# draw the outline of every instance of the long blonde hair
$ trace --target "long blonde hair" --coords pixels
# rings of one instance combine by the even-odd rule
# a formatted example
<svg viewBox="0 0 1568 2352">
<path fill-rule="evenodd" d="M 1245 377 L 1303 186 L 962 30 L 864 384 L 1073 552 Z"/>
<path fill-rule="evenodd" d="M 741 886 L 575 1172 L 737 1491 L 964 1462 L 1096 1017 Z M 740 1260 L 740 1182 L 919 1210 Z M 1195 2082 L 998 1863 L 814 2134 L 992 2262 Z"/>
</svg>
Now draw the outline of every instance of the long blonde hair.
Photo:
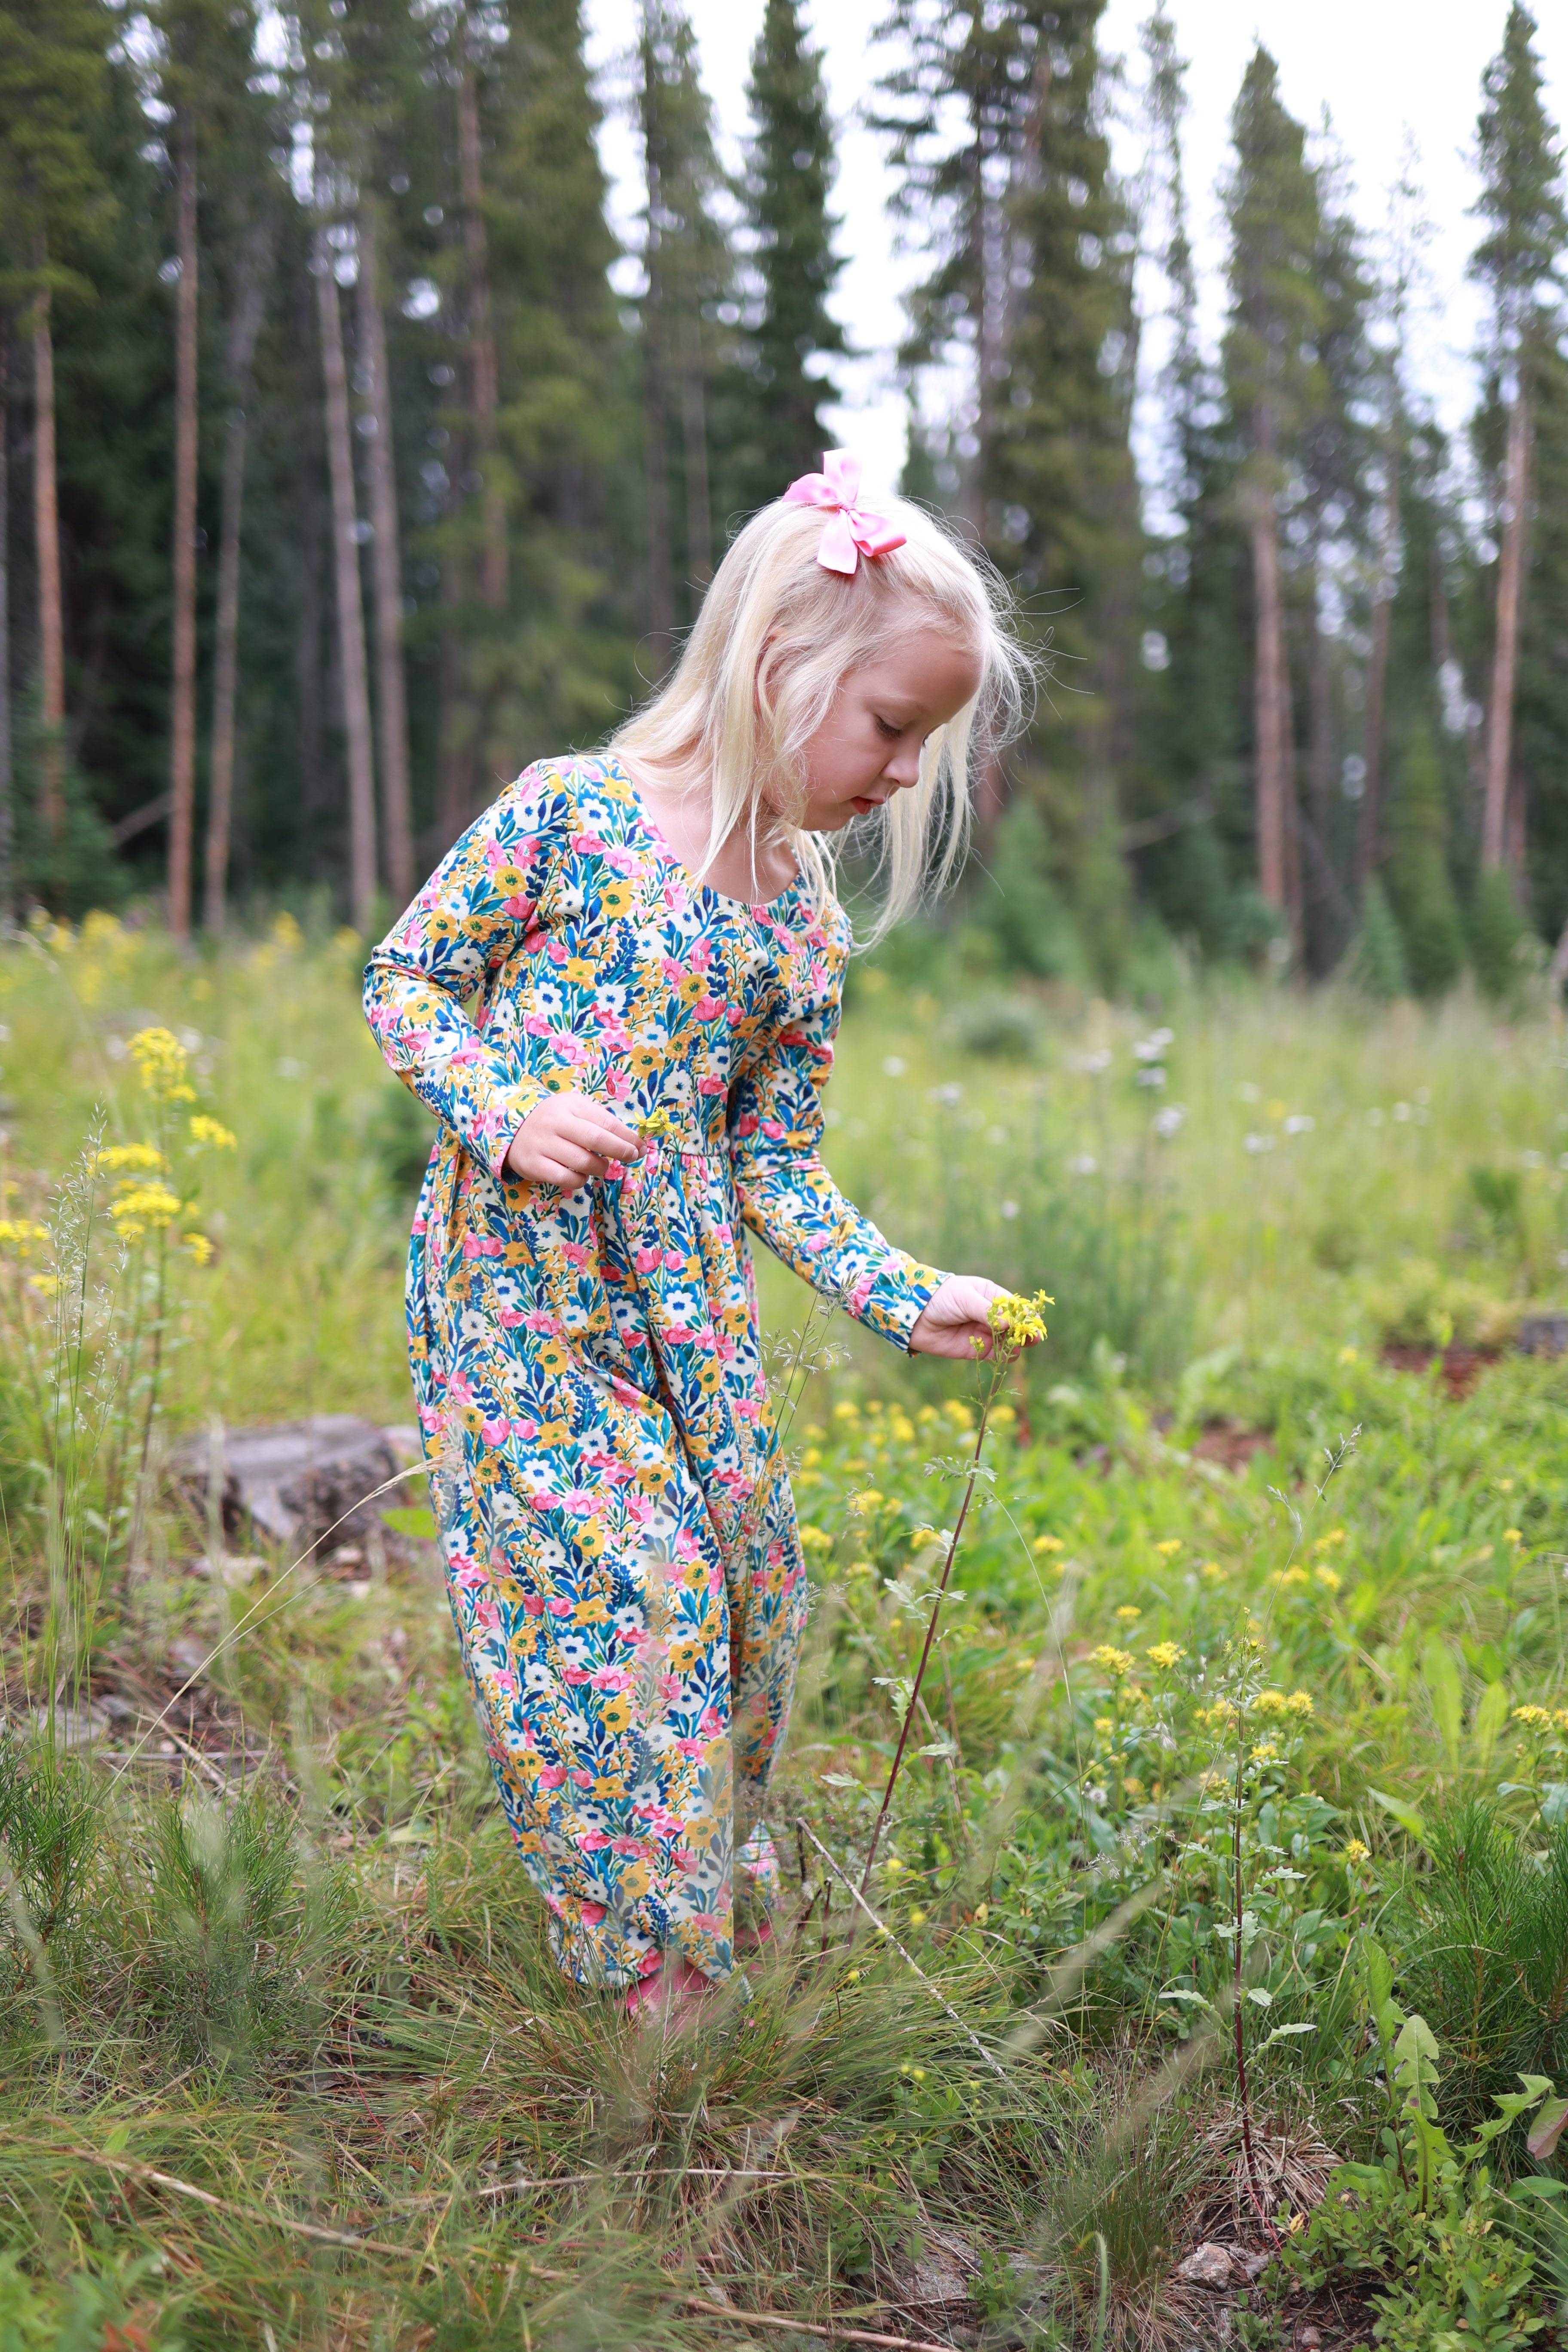
<svg viewBox="0 0 1568 2352">
<path fill-rule="evenodd" d="M 971 772 L 1021 727 L 1032 708 L 1034 665 L 1016 635 L 1008 591 L 994 569 L 964 550 L 928 511 L 904 499 L 879 499 L 877 510 L 905 534 L 906 544 L 887 556 L 862 559 L 852 577 L 829 572 L 816 561 L 824 513 L 778 499 L 750 519 L 722 559 L 672 677 L 611 738 L 614 751 L 667 772 L 686 769 L 710 781 L 710 826 L 700 877 L 738 826 L 745 825 L 754 858 L 763 792 L 783 786 L 786 807 L 777 829 L 822 903 L 833 896 L 837 848 L 793 823 L 786 810 L 804 796 L 798 755 L 828 714 L 847 677 L 878 659 L 910 622 L 910 606 L 978 656 L 982 674 L 975 697 L 922 745 L 918 784 L 892 794 L 875 816 L 858 820 L 846 835 L 874 845 L 882 900 L 869 937 L 877 938 L 921 898 L 948 887 L 963 862 L 971 814 Z"/>
</svg>

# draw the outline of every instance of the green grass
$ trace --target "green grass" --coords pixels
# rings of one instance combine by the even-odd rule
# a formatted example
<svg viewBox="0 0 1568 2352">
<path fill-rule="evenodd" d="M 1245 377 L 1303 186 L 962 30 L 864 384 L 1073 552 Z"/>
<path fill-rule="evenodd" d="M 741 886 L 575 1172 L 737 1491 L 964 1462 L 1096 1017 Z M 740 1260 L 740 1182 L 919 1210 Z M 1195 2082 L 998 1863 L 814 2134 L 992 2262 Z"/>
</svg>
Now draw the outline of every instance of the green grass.
<svg viewBox="0 0 1568 2352">
<path fill-rule="evenodd" d="M 0 2344 L 388 2347 L 806 2345 L 743 2314 L 939 2342 L 1178 2346 L 1198 2324 L 1170 2273 L 1200 2235 L 1250 2228 L 1232 2050 L 1236 1912 L 1253 2116 L 1268 2181 L 1310 2201 L 1336 2156 L 1368 2157 L 1387 2110 L 1367 1979 L 1378 1950 L 1439 2039 L 1450 2126 L 1468 2128 L 1516 2065 L 1567 2066 L 1553 1951 L 1568 1865 L 1568 1714 L 1563 1636 L 1568 1366 L 1505 1345 L 1519 1313 L 1565 1298 L 1563 1024 L 1544 1012 L 1506 1032 L 1461 999 L 1434 1015 L 1265 992 L 1187 992 L 1153 1016 L 1040 995 L 1009 1010 L 925 999 L 889 971 L 858 975 L 829 1101 L 829 1157 L 849 1190 L 910 1247 L 1056 1294 L 1051 1339 L 999 1415 L 868 1899 L 889 1935 L 848 1936 L 851 1905 L 819 1849 L 857 1881 L 925 1627 L 974 1376 L 906 1363 L 856 1334 L 806 1384 L 791 1436 L 816 1598 L 791 1740 L 771 1811 L 805 1925 L 685 2040 L 639 2033 L 556 1977 L 488 1789 L 432 1547 L 392 1537 L 384 1561 L 262 1559 L 233 1590 L 194 1569 L 212 1535 L 132 1473 L 184 1429 L 336 1410 L 406 1423 L 401 1262 L 426 1122 L 383 1072 L 357 1012 L 358 945 L 279 935 L 183 961 L 155 934 L 97 926 L 0 949 L 8 1216 L 64 1225 L 54 1191 L 89 1132 L 137 1142 L 149 1114 L 124 1044 L 153 1022 L 185 1038 L 199 1100 L 237 1145 L 180 1154 L 181 1230 L 211 1237 L 212 1263 L 172 1254 L 157 1399 L 146 1353 L 110 1388 L 155 1257 L 136 1251 L 117 1288 L 100 1207 L 79 1364 L 49 1354 L 44 1257 L 6 1246 L 1 1423 L 10 1738 L 0 1750 Z M 1469 1393 L 1382 1360 L 1385 1338 L 1499 1346 Z M 87 1756 L 34 1740 L 28 1715 L 52 1688 L 114 1700 Z M 218 1646 L 184 1747 L 151 1724 L 188 1668 Z M 765 1319 L 786 1334 L 805 1294 L 763 1263 Z M 77 1411 L 49 1436 L 38 1400 L 74 1379 Z M 1518 2130 L 1492 2151 L 1502 2179 L 1531 2168 Z M 939 2292 L 943 2263 L 971 2278 L 963 2312 Z M 1487 1841 L 1483 1894 L 1453 1858 Z M 1555 2310 L 1545 2252 L 1534 2307 Z"/>
</svg>

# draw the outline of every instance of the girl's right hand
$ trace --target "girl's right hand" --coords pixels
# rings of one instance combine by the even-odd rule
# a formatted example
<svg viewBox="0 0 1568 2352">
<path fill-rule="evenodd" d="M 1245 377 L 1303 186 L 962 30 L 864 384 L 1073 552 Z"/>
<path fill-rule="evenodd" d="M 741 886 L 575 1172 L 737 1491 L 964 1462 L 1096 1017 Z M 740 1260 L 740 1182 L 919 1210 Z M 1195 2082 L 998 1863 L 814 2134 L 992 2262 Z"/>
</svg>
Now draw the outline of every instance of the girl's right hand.
<svg viewBox="0 0 1568 2352">
<path fill-rule="evenodd" d="M 584 1181 L 605 1178 L 612 1161 L 624 1162 L 641 1158 L 644 1140 L 592 1098 L 574 1091 L 552 1095 L 523 1120 L 513 1135 L 505 1158 L 504 1171 L 529 1182 L 552 1186 L 565 1192 L 575 1191 Z"/>
</svg>

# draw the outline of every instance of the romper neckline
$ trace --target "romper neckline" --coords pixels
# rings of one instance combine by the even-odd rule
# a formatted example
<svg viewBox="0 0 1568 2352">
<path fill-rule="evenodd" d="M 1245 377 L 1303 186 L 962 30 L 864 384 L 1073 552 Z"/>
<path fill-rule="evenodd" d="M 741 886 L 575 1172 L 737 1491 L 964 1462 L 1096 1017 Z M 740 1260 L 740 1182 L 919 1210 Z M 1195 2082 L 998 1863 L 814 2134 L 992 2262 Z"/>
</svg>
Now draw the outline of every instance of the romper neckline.
<svg viewBox="0 0 1568 2352">
<path fill-rule="evenodd" d="M 799 890 L 805 877 L 800 869 L 782 891 L 765 902 L 754 902 L 719 891 L 707 883 L 700 881 L 683 859 L 679 857 L 647 811 L 628 769 L 617 755 L 609 754 L 604 764 L 619 777 L 630 792 L 637 823 L 662 860 L 678 873 L 693 897 L 760 920 L 773 920 Z"/>
</svg>

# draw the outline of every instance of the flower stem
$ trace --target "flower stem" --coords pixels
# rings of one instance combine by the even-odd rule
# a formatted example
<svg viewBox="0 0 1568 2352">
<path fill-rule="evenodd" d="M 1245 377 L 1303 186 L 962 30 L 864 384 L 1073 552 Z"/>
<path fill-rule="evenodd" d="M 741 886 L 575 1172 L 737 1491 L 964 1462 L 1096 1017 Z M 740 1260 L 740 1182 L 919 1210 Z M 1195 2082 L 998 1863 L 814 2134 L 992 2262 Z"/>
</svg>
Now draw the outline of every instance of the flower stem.
<svg viewBox="0 0 1568 2352">
<path fill-rule="evenodd" d="M 965 1486 L 931 1613 L 909 1701 L 867 1856 L 860 1890 L 863 1901 L 868 1889 L 879 1843 L 886 1823 L 914 1717 L 924 1675 L 934 1641 L 939 1618 L 977 1477 L 990 1412 L 998 1391 L 1004 1358 L 983 1404 Z"/>
</svg>

